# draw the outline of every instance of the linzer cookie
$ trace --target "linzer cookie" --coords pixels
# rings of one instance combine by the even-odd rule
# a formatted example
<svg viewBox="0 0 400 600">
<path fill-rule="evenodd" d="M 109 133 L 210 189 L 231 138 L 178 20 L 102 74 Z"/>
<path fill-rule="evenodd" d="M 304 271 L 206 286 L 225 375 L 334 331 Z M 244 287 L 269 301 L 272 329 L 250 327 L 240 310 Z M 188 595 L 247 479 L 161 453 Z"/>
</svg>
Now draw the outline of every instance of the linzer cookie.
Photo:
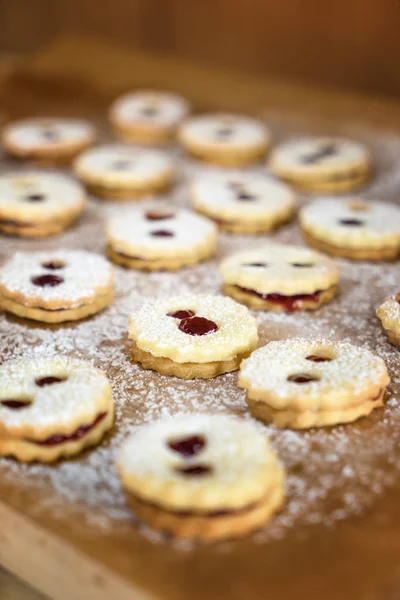
<svg viewBox="0 0 400 600">
<path fill-rule="evenodd" d="M 217 228 L 210 220 L 183 209 L 158 207 L 146 208 L 134 208 L 129 213 L 114 218 L 109 222 L 107 231 L 108 243 L 108 254 L 113 262 L 132 269 L 157 270 L 174 270 L 203 261 L 208 258 L 215 252 L 217 235 Z"/>
<path fill-rule="evenodd" d="M 262 158 L 270 144 L 270 133 L 262 122 L 256 119 L 228 113 L 216 113 L 196 116 L 184 122 L 178 133 L 179 141 L 186 150 L 196 158 L 209 162 L 227 166 L 242 166 L 256 161 Z"/>
<path fill-rule="evenodd" d="M 20 173 L 11 173 L 0 177 L 0 231 L 8 234 L 26 237 L 44 237 L 55 234 L 73 224 L 82 212 L 86 203 L 86 197 L 82 187 L 71 179 L 58 174 L 34 171 Z"/>
<path fill-rule="evenodd" d="M 87 187 L 90 192 L 97 196 L 118 200 L 131 199 L 140 196 L 162 192 L 169 188 L 175 176 L 175 169 L 172 159 L 160 151 L 147 149 L 140 149 L 121 144 L 119 145 L 105 145 L 88 150 L 80 155 L 74 163 L 74 169 L 76 174 Z"/>
<path fill-rule="evenodd" d="M 61 164 L 70 162 L 75 156 L 94 142 L 95 136 L 95 130 L 91 124 L 83 120 L 60 118 L 33 118 L 12 122 L 5 127 L 2 132 L 2 143 L 8 153 L 19 159 L 29 160 L 54 164 Z"/>
<path fill-rule="evenodd" d="M 368 260 L 375 261 L 396 259 L 400 253 L 400 209 L 397 205 L 381 202 L 366 201 L 352 196 L 341 199 L 333 198 L 316 199 L 300 211 L 300 221 L 304 236 L 307 242 L 327 253 L 356 260 Z"/>
<path fill-rule="evenodd" d="M 227 258 L 221 263 L 220 268 L 224 283 L 223 288 L 224 293 L 254 309 L 284 312 L 289 312 L 305 310 L 314 310 L 331 301 L 338 291 L 339 272 L 337 267 L 333 261 L 319 253 L 302 247 L 270 244 L 259 249 L 239 252 Z"/>
<path fill-rule="evenodd" d="M 178 125 L 187 116 L 190 108 L 188 102 L 177 94 L 152 90 L 140 90 L 133 92 L 127 93 L 115 100 L 110 109 L 109 116 L 112 125 L 118 135 L 124 139 L 135 142 L 149 144 L 166 144 L 174 139 Z"/>
<path fill-rule="evenodd" d="M 256 351 L 242 363 L 237 385 L 247 390 L 247 402 L 253 415 L 265 422 L 274 422 L 277 426 L 297 429 L 351 422 L 363 416 L 369 415 L 374 409 L 383 405 L 385 390 L 390 381 L 385 362 L 364 348 L 357 347 L 347 343 L 316 339 L 295 339 L 272 342 Z"/>
<path fill-rule="evenodd" d="M 193 206 L 197 211 L 214 220 L 221 230 L 237 233 L 257 233 L 271 230 L 278 227 L 291 218 L 295 212 L 296 202 L 295 195 L 288 187 L 262 174 L 239 172 L 219 173 L 201 176 L 191 184 L 191 193 Z"/>
<path fill-rule="evenodd" d="M 133 342 L 133 358 L 146 369 L 151 369 L 165 375 L 177 376 L 184 379 L 211 378 L 224 373 L 237 370 L 242 359 L 248 356 L 257 345 L 258 338 L 256 321 L 245 307 L 228 298 L 210 295 L 183 295 L 144 304 L 138 311 L 129 317 L 129 335 Z"/>
<path fill-rule="evenodd" d="M 113 401 L 111 387 L 105 373 L 86 362 L 61 356 L 40 358 L 21 359 L 3 364 L 0 368 L 0 456 L 12 456 L 24 462 L 34 461 L 49 462 L 78 454 L 85 448 L 98 444 L 106 431 L 111 428 L 113 421 Z"/>
<path fill-rule="evenodd" d="M 58 323 L 79 320 L 99 312 L 111 303 L 113 296 L 113 269 L 109 262 L 101 256 L 85 251 L 63 250 L 51 250 L 31 253 L 17 253 L 0 268 L 0 307 L 4 310 L 24 318 L 50 323 Z"/>
<path fill-rule="evenodd" d="M 377 310 L 377 315 L 381 322 L 386 334 L 393 345 L 400 347 L 400 292 L 396 296 L 387 298 Z"/>
<path fill-rule="evenodd" d="M 369 178 L 371 167 L 371 160 L 368 150 L 360 143 L 343 138 L 327 137 L 316 137 L 314 138 L 307 138 L 286 142 L 275 148 L 271 155 L 270 162 L 270 167 L 273 173 L 290 183 L 304 189 L 320 191 L 343 191 L 350 190 L 364 183 Z"/>
<path fill-rule="evenodd" d="M 208 541 L 243 536 L 265 525 L 284 502 L 284 471 L 268 440 L 253 424 L 229 416 L 200 414 L 175 417 L 146 425 L 138 429 L 123 445 L 118 460 L 117 467 L 129 503 L 138 517 L 155 529 L 171 534 L 175 537 Z"/>
</svg>

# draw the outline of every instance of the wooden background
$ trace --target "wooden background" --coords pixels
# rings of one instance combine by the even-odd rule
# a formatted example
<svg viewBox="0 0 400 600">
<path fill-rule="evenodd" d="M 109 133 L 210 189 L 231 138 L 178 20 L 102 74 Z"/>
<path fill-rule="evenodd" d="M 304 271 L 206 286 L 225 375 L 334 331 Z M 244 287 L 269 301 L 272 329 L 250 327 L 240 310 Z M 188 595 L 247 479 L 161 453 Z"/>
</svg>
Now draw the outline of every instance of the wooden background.
<svg viewBox="0 0 400 600">
<path fill-rule="evenodd" d="M 266 75 L 275 75 L 332 85 L 400 96 L 400 0 L 0 0 L 0 51 L 17 53 L 35 50 L 59 34 L 85 32 L 111 38 L 134 48 L 162 52 L 208 64 L 244 70 Z"/>
</svg>

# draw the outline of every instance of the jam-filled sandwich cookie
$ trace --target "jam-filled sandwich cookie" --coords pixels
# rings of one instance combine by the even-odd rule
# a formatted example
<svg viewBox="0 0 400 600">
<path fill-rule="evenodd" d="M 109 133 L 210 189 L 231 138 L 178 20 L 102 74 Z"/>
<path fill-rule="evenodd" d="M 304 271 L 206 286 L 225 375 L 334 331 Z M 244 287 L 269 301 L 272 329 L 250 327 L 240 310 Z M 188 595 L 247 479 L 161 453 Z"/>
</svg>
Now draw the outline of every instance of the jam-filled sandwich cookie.
<svg viewBox="0 0 400 600">
<path fill-rule="evenodd" d="M 231 114 L 217 113 L 197 116 L 187 120 L 181 127 L 178 135 L 180 142 L 185 149 L 195 157 L 205 161 L 226 166 L 242 166 L 259 160 L 265 153 L 270 144 L 270 134 L 265 125 L 257 119 Z"/>
<path fill-rule="evenodd" d="M 200 177 L 192 183 L 191 192 L 193 206 L 197 211 L 214 220 L 222 230 L 234 233 L 255 233 L 267 231 L 278 227 L 292 217 L 295 211 L 296 203 L 295 195 L 288 187 L 261 174 L 237 172 L 230 174 L 211 174 Z"/>
<path fill-rule="evenodd" d="M 382 406 L 386 387 L 390 381 L 385 362 L 364 348 L 356 347 L 348 343 L 314 339 L 295 339 L 272 342 L 256 351 L 242 363 L 237 385 L 247 390 L 247 402 L 253 415 L 265 422 L 274 422 L 277 426 L 297 429 L 351 422 L 370 413 L 376 408 Z"/>
<path fill-rule="evenodd" d="M 352 189 L 364 183 L 370 174 L 371 167 L 369 151 L 360 143 L 342 138 L 316 137 L 297 140 L 284 143 L 275 148 L 271 155 L 270 162 L 270 167 L 275 174 L 290 183 L 305 189 L 320 191 L 344 191 Z"/>
<path fill-rule="evenodd" d="M 173 160 L 161 151 L 146 149 L 140 149 L 122 145 L 106 145 L 87 150 L 78 157 L 74 164 L 75 173 L 87 187 L 90 192 L 97 196 L 118 200 L 130 199 L 148 194 L 152 194 L 164 191 L 170 187 L 175 176 L 175 170 Z"/>
<path fill-rule="evenodd" d="M 176 417 L 143 426 L 124 443 L 118 459 L 117 467 L 129 503 L 138 517 L 155 529 L 177 537 L 212 541 L 246 535 L 266 524 L 284 502 L 284 471 L 275 453 L 267 439 L 253 424 L 232 417 L 201 414 Z"/>
<path fill-rule="evenodd" d="M 86 203 L 86 196 L 81 186 L 72 180 L 58 174 L 34 172 L 14 173 L 0 176 L 0 231 L 8 234 L 26 237 L 44 237 L 58 233 L 72 224 L 82 212 Z"/>
<path fill-rule="evenodd" d="M 365 201 L 359 198 L 348 197 L 343 199 L 334 198 L 316 199 L 301 210 L 299 217 L 304 237 L 309 244 L 327 253 L 356 260 L 368 260 L 375 261 L 396 259 L 400 253 L 400 208 L 393 204 L 381 202 Z"/>
<path fill-rule="evenodd" d="M 338 291 L 339 270 L 333 261 L 317 252 L 301 247 L 271 244 L 260 249 L 239 252 L 229 257 L 221 263 L 220 268 L 224 283 L 223 288 L 224 293 L 254 309 L 282 312 L 289 312 L 305 310 L 314 310 L 331 301 Z"/>
<path fill-rule="evenodd" d="M 151 369 L 165 375 L 176 376 L 184 379 L 211 378 L 224 373 L 237 370 L 243 358 L 247 357 L 257 346 L 258 338 L 256 321 L 246 308 L 230 299 L 221 296 L 205 295 L 190 295 L 174 297 L 145 304 L 129 318 L 129 335 L 133 342 L 133 358 L 146 369 Z"/>
<path fill-rule="evenodd" d="M 208 258 L 215 252 L 217 236 L 217 226 L 211 221 L 184 209 L 170 208 L 136 208 L 127 214 L 111 219 L 108 225 L 108 254 L 113 262 L 132 269 L 155 270 L 174 270 L 203 261 Z"/>
<path fill-rule="evenodd" d="M 113 402 L 111 386 L 104 372 L 83 361 L 58 356 L 46 358 L 22 359 L 3 364 L 0 368 L 0 456 L 13 456 L 23 462 L 33 461 L 50 462 L 80 453 L 83 449 L 98 443 L 113 423 Z"/>
<path fill-rule="evenodd" d="M 27 253 L 17 253 L 0 268 L 0 307 L 4 310 L 24 318 L 50 323 L 58 323 L 79 320 L 99 312 L 111 303 L 113 296 L 113 267 L 104 257 L 85 251 L 64 250 Z"/>
<path fill-rule="evenodd" d="M 381 322 L 386 334 L 393 345 L 400 347 L 400 292 L 396 296 L 387 298 L 377 310 L 377 315 Z"/>
<path fill-rule="evenodd" d="M 6 150 L 12 155 L 17 158 L 55 164 L 69 163 L 75 156 L 94 142 L 95 136 L 95 130 L 91 124 L 82 120 L 58 118 L 32 118 L 10 123 L 2 130 L 2 143 Z"/>
<path fill-rule="evenodd" d="M 111 123 L 118 135 L 125 139 L 139 143 L 162 144 L 170 142 L 175 136 L 178 125 L 189 114 L 189 104 L 185 99 L 176 94 L 152 90 L 139 90 L 124 95 L 116 99 L 110 109 L 109 116 Z"/>
</svg>

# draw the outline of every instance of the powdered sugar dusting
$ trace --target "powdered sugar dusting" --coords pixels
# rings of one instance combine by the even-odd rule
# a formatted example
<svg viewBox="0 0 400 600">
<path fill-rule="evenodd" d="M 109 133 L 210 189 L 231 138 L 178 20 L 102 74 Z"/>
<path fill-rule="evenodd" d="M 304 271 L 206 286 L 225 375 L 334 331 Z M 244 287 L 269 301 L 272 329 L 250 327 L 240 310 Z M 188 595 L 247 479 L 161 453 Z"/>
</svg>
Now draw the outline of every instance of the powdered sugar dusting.
<svg viewBox="0 0 400 600">
<path fill-rule="evenodd" d="M 244 400 L 244 392 L 235 386 L 237 374 L 227 374 L 212 380 L 188 381 L 165 377 L 142 369 L 131 362 L 127 326 L 128 315 L 142 305 L 145 300 L 185 293 L 218 293 L 222 282 L 216 265 L 235 250 L 255 249 L 268 238 L 287 243 L 303 244 L 297 224 L 290 224 L 272 235 L 244 236 L 220 234 L 218 252 L 215 259 L 175 273 L 150 273 L 131 271 L 116 267 L 116 300 L 106 311 L 79 323 L 47 327 L 0 315 L 1 356 L 4 361 L 25 355 L 36 356 L 56 352 L 88 360 L 107 371 L 112 383 L 116 406 L 116 427 L 97 449 L 85 453 L 79 460 L 65 461 L 56 466 L 24 465 L 6 459 L 0 460 L 0 473 L 3 481 L 27 490 L 37 487 L 43 488 L 42 503 L 30 509 L 37 514 L 46 513 L 74 526 L 70 516 L 79 513 L 99 532 L 130 532 L 135 523 L 126 504 L 113 462 L 121 442 L 139 425 L 170 414 L 200 412 L 236 414 L 246 419 L 251 419 Z M 270 340 L 305 335 L 351 342 L 375 352 L 386 361 L 392 378 L 389 399 L 385 406 L 354 424 L 304 432 L 283 431 L 257 424 L 261 431 L 268 433 L 287 470 L 287 501 L 282 511 L 264 530 L 252 537 L 259 544 L 285 536 L 289 528 L 319 523 L 328 528 L 338 521 L 363 512 L 376 503 L 388 487 L 399 477 L 400 457 L 398 430 L 400 424 L 398 350 L 390 345 L 375 314 L 375 310 L 385 297 L 398 292 L 399 264 L 369 264 L 339 260 L 341 272 L 341 296 L 315 313 L 256 313 L 262 345 Z M 38 242 L 3 238 L 0 250 L 3 261 L 16 251 L 49 250 L 60 248 L 80 248 L 101 253 L 105 246 L 104 219 L 121 209 L 113 203 L 91 200 L 88 209 L 78 226 L 57 237 Z M 340 126 L 338 132 L 364 141 L 376 156 L 377 178 L 363 190 L 363 197 L 398 202 L 400 181 L 400 138 L 390 133 Z M 184 160 L 182 164 L 185 176 L 170 196 L 158 199 L 160 205 L 189 206 L 186 179 L 215 169 Z M 291 124 L 293 134 L 312 132 L 312 123 L 287 119 L 285 114 L 285 122 Z M 154 541 L 163 539 L 145 528 L 144 532 Z M 276 114 L 275 123 L 284 118 Z M 248 171 L 261 172 L 260 167 Z"/>
</svg>

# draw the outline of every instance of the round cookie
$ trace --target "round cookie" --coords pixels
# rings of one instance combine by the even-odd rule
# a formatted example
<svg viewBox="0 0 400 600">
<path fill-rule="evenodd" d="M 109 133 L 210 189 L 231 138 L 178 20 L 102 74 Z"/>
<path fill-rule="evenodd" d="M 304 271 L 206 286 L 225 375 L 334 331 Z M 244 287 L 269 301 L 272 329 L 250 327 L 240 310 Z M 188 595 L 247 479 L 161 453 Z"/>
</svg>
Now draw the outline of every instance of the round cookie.
<svg viewBox="0 0 400 600">
<path fill-rule="evenodd" d="M 209 541 L 245 535 L 263 526 L 281 506 L 284 500 L 284 471 L 267 438 L 251 423 L 232 417 L 217 415 L 198 414 L 194 415 L 178 416 L 142 426 L 123 444 L 118 460 L 117 467 L 129 503 L 139 517 L 155 529 L 167 532 L 178 538 L 195 538 Z"/>
<path fill-rule="evenodd" d="M 158 193 L 167 190 L 171 185 L 175 176 L 175 168 L 172 159 L 160 151 L 147 149 L 140 149 L 121 144 L 100 146 L 90 149 L 79 156 L 73 165 L 76 176 L 87 186 L 89 192 L 97 196 L 118 200 L 132 199 L 139 196 Z"/>
<path fill-rule="evenodd" d="M 290 183 L 302 188 L 313 191 L 337 192 L 350 190 L 364 183 L 370 174 L 371 166 L 371 160 L 368 150 L 360 143 L 343 138 L 331 137 L 309 137 L 283 143 L 277 146 L 271 154 L 269 164 L 273 173 Z"/>
<path fill-rule="evenodd" d="M 265 422 L 273 422 L 279 427 L 289 427 L 297 429 L 351 422 L 370 413 L 376 408 L 382 406 L 386 387 L 390 380 L 384 361 L 364 348 L 357 347 L 348 343 L 317 339 L 306 339 L 296 338 L 272 342 L 256 351 L 242 363 L 237 384 L 247 390 L 246 400 L 253 415 Z"/>
<path fill-rule="evenodd" d="M 400 253 L 400 209 L 397 205 L 381 202 L 365 201 L 359 198 L 347 197 L 342 199 L 334 198 L 328 198 L 316 199 L 301 210 L 299 217 L 304 237 L 309 244 L 318 248 L 327 253 L 356 260 L 368 260 L 375 261 L 396 259 Z"/>
<path fill-rule="evenodd" d="M 0 175 L 0 231 L 8 234 L 26 237 L 44 237 L 55 234 L 73 224 L 82 212 L 86 204 L 86 196 L 81 186 L 72 180 L 62 175 L 54 173 L 44 173 L 37 171 L 27 171 Z"/>
<path fill-rule="evenodd" d="M 380 306 L 377 311 L 377 315 L 381 322 L 385 332 L 388 337 L 390 342 L 395 346 L 400 347 L 400 292 L 396 296 L 387 298 L 385 300 Z"/>
<path fill-rule="evenodd" d="M 238 252 L 225 259 L 220 266 L 220 271 L 224 282 L 223 289 L 224 293 L 254 309 L 282 312 L 290 312 L 304 310 L 314 310 L 331 301 L 338 291 L 339 270 L 333 261 L 319 253 L 302 247 L 270 244 L 259 249 Z"/>
<path fill-rule="evenodd" d="M 257 347 L 258 338 L 256 321 L 245 307 L 223 296 L 214 295 L 187 295 L 174 297 L 144 304 L 140 309 L 129 317 L 129 336 L 133 341 L 133 358 L 145 368 L 155 370 L 162 374 L 180 377 L 184 379 L 211 378 L 224 373 L 237 370 L 242 359 L 250 354 Z"/>
<path fill-rule="evenodd" d="M 217 228 L 211 221 L 184 209 L 172 208 L 141 208 L 134 208 L 127 214 L 116 217 L 110 220 L 107 227 L 108 249 L 108 254 L 113 262 L 132 269 L 157 270 L 174 270 L 203 261 L 208 258 L 215 252 L 217 237 Z"/>
<path fill-rule="evenodd" d="M 259 120 L 244 116 L 226 113 L 217 113 L 195 116 L 183 123 L 178 133 L 179 141 L 186 150 L 196 158 L 225 166 L 243 166 L 257 161 L 262 158 L 269 146 L 271 136 L 265 125 Z"/>
<path fill-rule="evenodd" d="M 191 194 L 193 206 L 197 211 L 214 220 L 222 230 L 234 233 L 256 233 L 268 231 L 278 227 L 292 217 L 295 211 L 296 203 L 295 195 L 288 187 L 262 174 L 256 173 L 234 172 L 232 173 L 217 173 L 203 175 L 193 182 L 191 186 Z"/>
<path fill-rule="evenodd" d="M 151 90 L 139 90 L 122 95 L 116 99 L 110 108 L 109 115 L 110 122 L 118 135 L 127 140 L 139 143 L 152 144 L 164 144 L 173 140 L 179 124 L 188 114 L 190 109 L 189 104 L 184 98 L 174 93 Z"/>
<path fill-rule="evenodd" d="M 52 357 L 21 359 L 3 364 L 0 368 L 0 456 L 13 456 L 21 461 L 28 462 L 32 461 L 51 462 L 80 453 L 83 449 L 98 443 L 113 423 L 113 401 L 111 387 L 105 373 L 86 362 L 61 356 Z"/>
<path fill-rule="evenodd" d="M 94 127 L 86 121 L 75 119 L 49 117 L 47 118 L 33 118 L 12 122 L 4 127 L 1 138 L 3 145 L 9 154 L 20 159 L 56 164 L 62 164 L 70 162 L 75 156 L 94 142 L 95 136 Z"/>
<path fill-rule="evenodd" d="M 50 323 L 58 323 L 83 319 L 100 311 L 110 304 L 113 298 L 113 267 L 103 256 L 85 251 L 71 250 L 48 250 L 48 251 L 25 253 L 17 253 L 0 268 L 0 307 L 4 310 L 24 318 Z"/>
</svg>

